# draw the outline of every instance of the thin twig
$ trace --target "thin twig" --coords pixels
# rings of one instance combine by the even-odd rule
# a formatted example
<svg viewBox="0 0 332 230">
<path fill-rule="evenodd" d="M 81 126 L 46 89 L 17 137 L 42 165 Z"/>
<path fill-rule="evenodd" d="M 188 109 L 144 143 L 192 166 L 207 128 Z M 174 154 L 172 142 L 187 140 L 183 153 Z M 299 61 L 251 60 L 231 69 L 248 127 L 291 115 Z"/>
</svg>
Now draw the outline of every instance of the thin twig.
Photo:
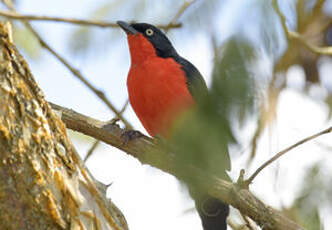
<svg viewBox="0 0 332 230">
<path fill-rule="evenodd" d="M 252 183 L 252 182 L 259 173 L 270 164 L 288 152 L 296 147 L 305 143 L 322 135 L 332 132 L 332 126 L 322 131 L 303 139 L 285 149 L 281 151 L 274 156 L 259 167 L 246 182 L 249 184 Z"/>
<path fill-rule="evenodd" d="M 104 21 L 96 20 L 91 20 L 72 18 L 55 17 L 51 16 L 28 15 L 17 14 L 17 13 L 6 11 L 0 10 L 0 16 L 3 16 L 12 19 L 20 20 L 37 21 L 59 22 L 74 24 L 84 26 L 94 26 L 98 27 L 107 28 L 111 27 L 115 28 L 119 27 L 117 23 Z M 181 27 L 181 23 L 177 23 L 173 22 L 175 23 L 164 25 L 155 25 L 158 27 L 163 29 L 168 28 L 177 28 Z"/>
<path fill-rule="evenodd" d="M 49 45 L 43 40 L 36 30 L 32 27 L 30 23 L 24 19 L 21 19 L 23 24 L 32 32 L 39 42 L 42 47 L 43 47 L 56 57 L 59 61 L 69 69 L 71 73 L 75 76 L 85 85 L 101 99 L 106 105 L 125 125 L 128 129 L 133 128 L 130 124 L 115 107 L 102 91 L 98 89 L 94 86 L 81 74 L 79 70 L 74 67 L 65 59 L 61 56 Z M 2 2 L 12 11 L 16 14 L 17 14 L 15 9 L 11 3 L 9 3 L 11 2 L 6 0 Z"/>
<path fill-rule="evenodd" d="M 277 14 L 280 18 L 282 27 L 285 33 L 286 37 L 288 41 L 293 40 L 300 42 L 303 45 L 310 51 L 317 54 L 326 55 L 332 55 L 332 46 L 324 47 L 320 47 L 313 45 L 306 41 L 306 39 L 300 34 L 299 33 L 288 30 L 286 23 L 286 19 L 285 17 L 280 10 L 279 6 L 278 5 L 277 0 L 273 0 L 273 6 Z"/>
<path fill-rule="evenodd" d="M 280 18 L 281 24 L 287 38 L 288 40 L 288 29 L 286 23 L 286 18 L 282 13 L 279 7 L 277 0 L 273 0 L 272 3 L 273 6 L 277 14 Z"/>
<path fill-rule="evenodd" d="M 84 161 L 85 164 L 86 162 L 93 153 L 99 144 L 100 142 L 99 140 L 95 140 L 93 144 L 88 151 L 83 161 Z"/>
<path fill-rule="evenodd" d="M 174 27 L 174 25 L 177 25 L 176 22 L 181 16 L 189 6 L 193 4 L 196 0 L 188 0 L 190 1 L 185 0 L 183 4 L 179 9 L 176 14 L 172 19 L 168 25 L 167 24 L 165 28 L 164 29 L 166 33 L 167 33 L 169 29 Z"/>
<path fill-rule="evenodd" d="M 126 101 L 119 112 L 121 114 L 123 114 L 127 108 L 129 104 L 129 99 L 126 100 Z"/>
</svg>

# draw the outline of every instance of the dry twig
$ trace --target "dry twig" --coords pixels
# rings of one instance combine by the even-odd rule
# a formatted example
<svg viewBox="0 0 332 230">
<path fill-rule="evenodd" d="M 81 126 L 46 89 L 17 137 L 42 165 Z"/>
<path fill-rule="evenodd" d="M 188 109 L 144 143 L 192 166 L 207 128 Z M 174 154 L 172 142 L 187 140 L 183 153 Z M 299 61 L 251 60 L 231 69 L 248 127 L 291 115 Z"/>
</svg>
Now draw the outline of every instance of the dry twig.
<svg viewBox="0 0 332 230">
<path fill-rule="evenodd" d="M 283 155 L 290 151 L 291 150 L 303 144 L 320 136 L 332 132 L 332 126 L 322 131 L 303 139 L 285 149 L 281 151 L 267 161 L 258 168 L 246 182 L 248 184 L 252 183 L 252 182 L 259 173 L 265 168 Z"/>
<path fill-rule="evenodd" d="M 85 164 L 86 162 L 96 149 L 98 146 L 100 142 L 99 140 L 95 140 L 94 142 L 88 151 L 83 161 L 84 161 Z"/>
<path fill-rule="evenodd" d="M 196 0 L 186 0 L 188 1 L 184 1 L 183 5 L 180 7 L 176 14 L 172 19 L 169 24 L 164 27 L 166 28 L 162 28 L 165 30 L 166 34 L 170 28 L 174 27 L 175 24 L 176 26 L 176 21 L 178 20 L 188 7 L 192 5 Z"/>
<path fill-rule="evenodd" d="M 119 27 L 117 23 L 97 20 L 93 20 L 79 19 L 74 18 L 54 17 L 50 16 L 28 15 L 24 15 L 13 12 L 11 12 L 0 10 L 0 16 L 6 17 L 12 19 L 22 20 L 33 21 L 41 21 L 56 22 L 60 22 L 74 24 L 84 26 L 93 26 L 105 28 L 114 27 L 112 28 L 117 28 Z M 177 28 L 181 27 L 181 23 L 175 23 L 175 22 L 170 24 L 164 25 L 155 25 L 158 27 L 162 29 L 171 28 Z"/>
</svg>

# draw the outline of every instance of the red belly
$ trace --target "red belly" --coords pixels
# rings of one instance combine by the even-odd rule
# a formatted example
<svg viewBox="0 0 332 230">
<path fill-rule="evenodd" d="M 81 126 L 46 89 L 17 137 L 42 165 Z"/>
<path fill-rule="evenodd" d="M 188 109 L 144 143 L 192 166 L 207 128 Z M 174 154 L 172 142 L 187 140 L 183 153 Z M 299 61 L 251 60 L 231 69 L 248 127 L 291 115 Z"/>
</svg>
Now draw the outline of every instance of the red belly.
<svg viewBox="0 0 332 230">
<path fill-rule="evenodd" d="M 131 104 L 136 114 L 147 131 L 152 136 L 160 135 L 166 137 L 175 119 L 181 115 L 185 111 L 195 103 L 187 87 L 186 79 L 184 71 L 181 69 L 179 64 L 170 58 L 164 59 L 166 58 L 152 57 L 138 66 L 132 66 L 128 76 L 127 83 L 129 98 Z"/>
</svg>

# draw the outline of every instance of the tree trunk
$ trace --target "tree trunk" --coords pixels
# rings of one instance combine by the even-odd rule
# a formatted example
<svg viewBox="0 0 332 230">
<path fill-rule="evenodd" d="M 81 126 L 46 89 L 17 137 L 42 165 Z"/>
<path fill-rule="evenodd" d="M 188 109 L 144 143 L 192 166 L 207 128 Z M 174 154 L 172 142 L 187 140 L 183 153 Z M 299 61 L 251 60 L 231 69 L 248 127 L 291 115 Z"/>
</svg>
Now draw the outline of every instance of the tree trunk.
<svg viewBox="0 0 332 230">
<path fill-rule="evenodd" d="M 10 40 L 9 25 L 0 24 L 0 167 L 0 229 L 11 229 L 15 230 L 26 229 L 110 229 L 123 230 L 127 229 L 126 222 L 121 213 L 111 202 L 105 198 L 105 189 L 99 188 L 98 184 L 83 166 L 68 137 L 65 126 L 46 102 L 42 92 L 36 83 L 26 63 Z"/>
</svg>

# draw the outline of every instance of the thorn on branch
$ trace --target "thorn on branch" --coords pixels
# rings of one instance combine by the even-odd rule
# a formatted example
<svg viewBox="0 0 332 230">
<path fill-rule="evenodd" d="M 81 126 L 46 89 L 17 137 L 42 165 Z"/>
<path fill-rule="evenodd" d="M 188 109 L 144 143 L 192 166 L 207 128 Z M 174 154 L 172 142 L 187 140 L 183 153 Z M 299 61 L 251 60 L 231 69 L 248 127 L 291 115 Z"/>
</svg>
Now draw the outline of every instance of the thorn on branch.
<svg viewBox="0 0 332 230">
<path fill-rule="evenodd" d="M 96 93 L 99 97 L 101 97 L 105 98 L 105 94 L 104 91 L 98 89 L 97 88 Z"/>
<path fill-rule="evenodd" d="M 239 178 L 237 179 L 236 186 L 240 188 L 241 189 L 249 189 L 249 187 L 250 181 L 246 180 L 244 180 L 245 171 L 246 170 L 242 169 L 241 168 Z"/>
</svg>

